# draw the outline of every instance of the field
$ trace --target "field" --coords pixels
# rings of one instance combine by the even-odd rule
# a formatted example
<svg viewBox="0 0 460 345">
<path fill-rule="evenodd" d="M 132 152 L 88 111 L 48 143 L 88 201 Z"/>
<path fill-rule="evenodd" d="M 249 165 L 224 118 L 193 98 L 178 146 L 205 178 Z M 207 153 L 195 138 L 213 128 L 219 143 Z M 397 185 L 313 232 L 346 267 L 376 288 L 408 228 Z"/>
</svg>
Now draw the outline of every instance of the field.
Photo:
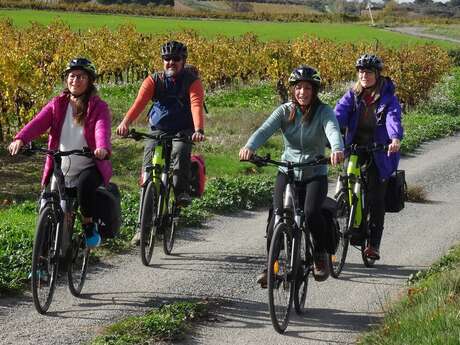
<svg viewBox="0 0 460 345">
<path fill-rule="evenodd" d="M 24 10 L 0 10 L 0 19 L 7 17 L 11 18 L 14 24 L 18 26 L 27 26 L 33 21 L 44 24 L 50 23 L 58 17 L 69 25 L 73 30 L 85 30 L 105 26 L 111 29 L 115 29 L 121 24 L 131 23 L 135 25 L 138 31 L 142 33 L 163 33 L 188 29 L 196 30 L 199 34 L 209 38 L 219 35 L 238 36 L 248 32 L 254 32 L 261 40 L 290 40 L 308 34 L 341 42 L 376 42 L 388 46 L 400 46 L 406 44 L 419 44 L 434 42 L 444 47 L 451 47 L 455 44 L 438 41 L 434 41 L 401 34 L 369 26 L 365 24 L 315 23 L 284 23 L 237 21 L 187 19 L 153 18 L 129 16 L 99 15 L 76 13 Z"/>
</svg>

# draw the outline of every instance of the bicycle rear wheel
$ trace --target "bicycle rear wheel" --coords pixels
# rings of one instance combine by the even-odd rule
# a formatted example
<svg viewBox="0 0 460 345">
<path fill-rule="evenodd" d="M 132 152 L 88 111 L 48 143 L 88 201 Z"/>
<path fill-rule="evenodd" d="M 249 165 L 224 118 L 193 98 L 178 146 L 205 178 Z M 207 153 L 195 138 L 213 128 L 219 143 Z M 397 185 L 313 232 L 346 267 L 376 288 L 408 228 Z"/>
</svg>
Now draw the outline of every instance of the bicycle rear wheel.
<svg viewBox="0 0 460 345">
<path fill-rule="evenodd" d="M 280 223 L 275 228 L 270 246 L 268 261 L 267 280 L 268 284 L 269 310 L 272 323 L 275 330 L 279 333 L 283 333 L 288 326 L 290 311 L 292 307 L 295 280 L 292 273 L 291 260 L 292 236 L 292 229 L 284 223 Z"/>
<path fill-rule="evenodd" d="M 295 284 L 294 300 L 294 304 L 295 310 L 297 314 L 301 314 L 305 312 L 305 307 L 308 290 L 308 281 L 309 275 L 311 271 L 311 267 L 313 260 L 312 256 L 313 250 L 311 242 L 307 235 L 306 231 L 301 231 L 301 240 L 299 249 L 300 261 L 299 267 L 297 273 Z"/>
<path fill-rule="evenodd" d="M 175 199 L 173 195 L 173 189 L 171 184 L 170 189 L 168 195 L 167 206 L 166 211 L 167 209 L 167 214 L 165 214 L 166 220 L 164 225 L 163 240 L 163 250 L 166 255 L 170 255 L 172 251 L 174 245 L 176 228 L 178 223 L 178 211 Z"/>
<path fill-rule="evenodd" d="M 153 253 L 157 231 L 156 217 L 157 215 L 158 199 L 157 192 L 154 184 L 151 180 L 147 186 L 143 202 L 141 218 L 140 225 L 140 240 L 141 258 L 142 262 L 145 266 L 149 266 Z"/>
<path fill-rule="evenodd" d="M 348 202 L 348 196 L 343 192 L 338 195 L 337 199 L 337 212 L 336 225 L 339 227 L 336 230 L 336 235 L 339 241 L 337 247 L 336 253 L 330 256 L 330 270 L 331 274 L 334 278 L 338 278 L 344 266 L 349 245 L 349 237 L 344 235 L 347 229 L 350 215 L 350 208 Z"/>
<path fill-rule="evenodd" d="M 45 314 L 50 306 L 55 289 L 57 279 L 59 259 L 59 254 L 61 238 L 61 234 L 58 230 L 58 223 L 53 210 L 51 206 L 46 206 L 39 215 L 36 229 L 33 249 L 31 281 L 33 300 L 36 310 L 41 314 Z"/>
<path fill-rule="evenodd" d="M 75 231 L 72 235 L 71 246 L 72 255 L 69 264 L 67 272 L 69 287 L 69 289 L 72 295 L 78 297 L 80 294 L 86 279 L 87 272 L 89 260 L 90 249 L 86 245 L 86 238 L 84 233 L 75 233 Z"/>
</svg>

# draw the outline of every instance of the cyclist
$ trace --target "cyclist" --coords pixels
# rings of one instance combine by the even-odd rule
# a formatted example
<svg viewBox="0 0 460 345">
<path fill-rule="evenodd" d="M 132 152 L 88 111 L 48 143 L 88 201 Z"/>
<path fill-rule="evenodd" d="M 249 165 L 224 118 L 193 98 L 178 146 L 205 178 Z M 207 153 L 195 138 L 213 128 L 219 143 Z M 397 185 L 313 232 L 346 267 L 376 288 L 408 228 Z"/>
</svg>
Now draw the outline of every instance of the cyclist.
<svg viewBox="0 0 460 345">
<path fill-rule="evenodd" d="M 354 86 L 336 104 L 335 111 L 340 127 L 346 129 L 345 136 L 345 145 L 353 144 L 364 145 L 375 143 L 382 144 L 389 144 L 388 152 L 374 152 L 372 156 L 364 154 L 359 157 L 361 162 L 369 162 L 367 172 L 368 201 L 370 216 L 370 237 L 369 244 L 363 253 L 368 257 L 375 260 L 381 259 L 379 250 L 384 226 L 385 206 L 385 196 L 388 178 L 397 169 L 400 157 L 399 151 L 400 147 L 400 142 L 403 136 L 403 128 L 401 122 L 401 107 L 395 92 L 395 87 L 391 79 L 382 75 L 383 62 L 377 55 L 365 54 L 358 58 L 355 64 L 358 80 Z"/>
<path fill-rule="evenodd" d="M 338 124 L 333 111 L 329 106 L 321 102 L 318 96 L 321 83 L 320 75 L 313 67 L 302 65 L 293 70 L 289 77 L 290 93 L 291 101 L 279 106 L 252 135 L 246 144 L 239 152 L 239 159 L 244 160 L 250 159 L 257 149 L 269 139 L 280 128 L 282 132 L 284 143 L 283 160 L 297 162 L 303 162 L 311 160 L 320 155 L 324 155 L 327 142 L 331 144 L 331 161 L 334 165 L 340 163 L 344 157 L 342 140 Z M 326 252 L 328 238 L 326 224 L 321 212 L 321 207 L 327 195 L 328 186 L 327 177 L 327 166 L 323 165 L 297 170 L 295 174 L 299 189 L 303 191 L 301 197 L 305 199 L 304 210 L 306 217 L 306 222 L 312 233 L 314 242 L 314 276 L 316 280 L 322 281 L 328 278 L 329 274 L 328 256 Z M 273 204 L 275 212 L 283 207 L 283 195 L 287 181 L 286 168 L 280 168 L 276 178 Z M 273 216 L 267 231 L 267 253 L 269 248 L 273 232 L 274 218 Z M 267 283 L 267 269 L 258 275 L 257 282 L 264 288 Z"/>
<path fill-rule="evenodd" d="M 110 160 L 103 160 L 111 155 L 111 115 L 108 105 L 98 97 L 94 83 L 97 77 L 96 69 L 93 63 L 85 58 L 75 58 L 69 62 L 63 74 L 65 87 L 62 93 L 51 100 L 15 137 L 8 149 L 12 156 L 17 154 L 24 145 L 49 130 L 48 149 L 66 151 L 88 147 L 97 159 L 93 159 L 74 155 L 62 158 L 62 170 L 65 176 L 65 188 L 76 188 L 78 200 L 88 247 L 95 247 L 99 245 L 101 240 L 97 225 L 93 220 L 93 216 L 96 209 L 95 198 L 96 189 L 103 183 L 107 186 L 112 174 L 112 168 Z M 52 173 L 52 159 L 47 156 L 41 184 L 44 188 L 49 184 Z"/>
<path fill-rule="evenodd" d="M 163 71 L 155 73 L 144 80 L 141 86 L 136 99 L 117 128 L 117 134 L 123 136 L 128 134 L 130 125 L 142 112 L 151 99 L 153 103 L 149 113 L 150 134 L 155 135 L 181 133 L 192 137 L 192 141 L 204 141 L 204 88 L 195 70 L 185 65 L 188 56 L 186 44 L 175 41 L 170 41 L 161 46 L 161 56 L 163 60 Z M 176 200 L 179 206 L 184 206 L 190 203 L 191 199 L 189 192 L 191 164 L 190 162 L 192 145 L 186 142 L 174 141 L 172 150 L 173 170 L 173 185 L 177 196 Z M 144 172 L 150 167 L 154 148 L 157 143 L 152 140 L 148 140 L 145 145 L 143 163 Z M 139 232 L 137 232 L 132 242 L 138 244 L 139 240 Z"/>
</svg>

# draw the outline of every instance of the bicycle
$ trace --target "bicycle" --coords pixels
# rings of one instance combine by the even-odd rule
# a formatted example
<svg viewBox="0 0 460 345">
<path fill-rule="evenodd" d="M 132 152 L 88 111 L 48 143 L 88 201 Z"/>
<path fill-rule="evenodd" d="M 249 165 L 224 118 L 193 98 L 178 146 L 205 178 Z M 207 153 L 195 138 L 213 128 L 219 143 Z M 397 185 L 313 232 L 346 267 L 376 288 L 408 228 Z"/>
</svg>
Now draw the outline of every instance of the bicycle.
<svg viewBox="0 0 460 345">
<path fill-rule="evenodd" d="M 41 314 L 45 314 L 51 304 L 57 281 L 59 265 L 63 260 L 67 267 L 67 274 L 69 289 L 72 295 L 79 297 L 87 275 L 90 251 L 86 244 L 86 237 L 83 230 L 75 231 L 74 227 L 78 205 L 75 195 L 71 195 L 65 187 L 65 179 L 61 167 L 62 157 L 76 155 L 94 158 L 93 153 L 89 149 L 65 151 L 53 150 L 31 147 L 23 149 L 24 154 L 44 153 L 53 159 L 53 175 L 56 180 L 55 187 L 50 184 L 42 191 L 39 201 L 39 215 L 36 228 L 33 248 L 31 280 L 33 300 L 36 310 Z"/>
<path fill-rule="evenodd" d="M 301 204 L 300 206 L 294 178 L 294 169 L 310 166 L 328 164 L 330 158 L 324 157 L 318 157 L 313 161 L 301 163 L 271 160 L 270 156 L 262 157 L 255 155 L 249 161 L 258 166 L 265 166 L 269 164 L 280 167 L 287 167 L 288 182 L 285 188 L 283 210 L 275 210 L 274 214 L 275 218 L 273 235 L 271 240 L 268 258 L 267 282 L 269 301 L 269 312 L 274 329 L 279 333 L 283 334 L 289 323 L 290 312 L 294 303 L 295 312 L 299 314 L 304 312 L 308 286 L 308 278 L 313 269 L 313 248 L 310 231 L 305 225 L 305 216 Z"/>
<path fill-rule="evenodd" d="M 130 138 L 137 141 L 147 138 L 159 141 L 155 147 L 152 159 L 152 166 L 147 169 L 147 176 L 142 185 L 139 217 L 141 258 L 142 262 L 145 266 L 149 266 L 153 253 L 155 243 L 155 239 L 159 234 L 163 234 L 163 250 L 166 255 L 170 255 L 172 251 L 175 239 L 175 235 L 179 217 L 180 209 L 177 205 L 173 185 L 173 173 L 171 163 L 172 141 L 182 141 L 189 142 L 192 140 L 188 137 L 168 134 L 154 135 L 138 132 L 131 128 L 129 134 L 124 138 Z"/>
<path fill-rule="evenodd" d="M 337 181 L 335 197 L 337 204 L 337 220 L 339 227 L 339 242 L 337 251 L 335 255 L 331 256 L 330 265 L 331 274 L 334 278 L 338 278 L 344 266 L 349 245 L 360 246 L 362 259 L 366 267 L 372 267 L 376 260 L 365 256 L 364 251 L 368 244 L 370 239 L 369 218 L 369 207 L 367 203 L 367 162 L 363 164 L 359 160 L 359 154 L 371 154 L 374 152 L 388 149 L 388 145 L 374 143 L 369 145 L 351 145 L 345 149 L 350 152 L 347 168 L 345 174 L 340 174 Z"/>
</svg>

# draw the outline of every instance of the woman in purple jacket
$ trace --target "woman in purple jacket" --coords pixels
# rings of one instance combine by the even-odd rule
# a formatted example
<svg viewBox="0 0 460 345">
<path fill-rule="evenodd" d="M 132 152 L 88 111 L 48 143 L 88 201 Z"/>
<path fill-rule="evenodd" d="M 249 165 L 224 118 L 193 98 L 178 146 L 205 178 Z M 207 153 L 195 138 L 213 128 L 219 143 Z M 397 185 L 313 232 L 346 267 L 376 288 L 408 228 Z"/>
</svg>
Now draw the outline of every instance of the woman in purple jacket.
<svg viewBox="0 0 460 345">
<path fill-rule="evenodd" d="M 363 253 L 368 257 L 377 260 L 381 257 L 379 250 L 384 226 L 385 206 L 385 196 L 388 178 L 397 169 L 400 157 L 399 150 L 403 132 L 401 121 L 401 106 L 395 94 L 395 87 L 390 78 L 382 76 L 383 63 L 380 58 L 374 55 L 365 54 L 358 59 L 355 66 L 358 74 L 358 80 L 355 86 L 346 93 L 338 102 L 335 108 L 337 119 L 341 128 L 346 130 L 345 135 L 345 145 L 355 144 L 364 145 L 375 143 L 390 145 L 387 152 L 382 151 L 373 153 L 371 157 L 359 157 L 361 161 L 371 161 L 368 170 L 368 199 L 370 210 L 370 243 Z"/>
<path fill-rule="evenodd" d="M 93 216 L 96 205 L 94 204 L 96 189 L 103 183 L 107 185 L 112 174 L 112 168 L 109 160 L 103 160 L 111 154 L 111 115 L 107 104 L 98 97 L 94 83 L 97 76 L 95 66 L 88 60 L 84 58 L 77 58 L 70 61 L 64 73 L 65 79 L 65 88 L 59 96 L 55 97 L 20 131 L 9 146 L 9 152 L 13 155 L 17 154 L 22 146 L 49 130 L 48 149 L 66 151 L 89 147 L 94 154 L 95 159 L 72 155 L 62 159 L 62 170 L 65 176 L 65 184 L 67 188 L 76 188 L 82 219 L 83 227 L 87 236 L 87 246 L 92 247 L 99 246 L 101 239 L 97 226 L 93 221 Z M 51 177 L 53 160 L 47 156 L 42 179 L 42 187 L 48 186 Z"/>
</svg>

